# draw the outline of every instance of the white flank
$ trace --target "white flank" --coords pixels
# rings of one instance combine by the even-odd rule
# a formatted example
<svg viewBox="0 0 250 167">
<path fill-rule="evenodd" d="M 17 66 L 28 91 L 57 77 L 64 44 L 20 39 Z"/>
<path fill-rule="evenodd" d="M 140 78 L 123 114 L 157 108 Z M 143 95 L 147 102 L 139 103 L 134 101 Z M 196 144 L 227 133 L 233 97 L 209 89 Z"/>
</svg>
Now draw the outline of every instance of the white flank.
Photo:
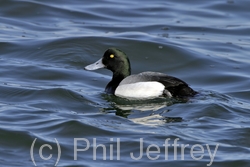
<svg viewBox="0 0 250 167">
<path fill-rule="evenodd" d="M 160 83 L 155 81 L 150 81 L 152 82 L 140 82 L 128 84 L 120 85 L 116 88 L 115 93 L 116 96 L 132 99 L 149 99 L 157 97 L 163 94 L 163 92 L 165 87 L 164 85 Z"/>
</svg>

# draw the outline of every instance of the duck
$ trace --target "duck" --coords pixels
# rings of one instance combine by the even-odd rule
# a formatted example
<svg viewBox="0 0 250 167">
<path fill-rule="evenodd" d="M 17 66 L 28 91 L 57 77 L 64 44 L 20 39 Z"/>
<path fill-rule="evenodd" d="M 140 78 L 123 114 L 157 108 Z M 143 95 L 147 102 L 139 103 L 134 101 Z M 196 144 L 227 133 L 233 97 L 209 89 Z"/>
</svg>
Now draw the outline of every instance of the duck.
<svg viewBox="0 0 250 167">
<path fill-rule="evenodd" d="M 86 66 L 84 69 L 87 70 L 96 70 L 101 68 L 105 68 L 113 72 L 112 80 L 106 85 L 105 92 L 109 94 L 113 94 L 116 96 L 129 99 L 151 99 L 159 97 L 177 98 L 188 97 L 192 97 L 198 93 L 190 87 L 187 83 L 178 78 L 168 75 L 164 73 L 148 71 L 137 74 L 131 74 L 131 67 L 129 59 L 127 55 L 122 51 L 116 48 L 110 48 L 104 52 L 103 57 L 94 63 Z"/>
</svg>

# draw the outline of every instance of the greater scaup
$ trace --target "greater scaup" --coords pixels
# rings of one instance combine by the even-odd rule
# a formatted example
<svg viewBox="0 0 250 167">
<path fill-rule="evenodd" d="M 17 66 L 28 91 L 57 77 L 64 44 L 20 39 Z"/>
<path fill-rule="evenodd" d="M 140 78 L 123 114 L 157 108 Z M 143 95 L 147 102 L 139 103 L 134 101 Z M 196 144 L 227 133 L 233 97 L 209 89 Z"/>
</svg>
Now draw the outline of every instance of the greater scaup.
<svg viewBox="0 0 250 167">
<path fill-rule="evenodd" d="M 111 48 L 106 51 L 101 59 L 96 62 L 85 67 L 85 70 L 95 70 L 101 68 L 106 68 L 112 71 L 113 75 L 112 79 L 105 88 L 105 92 L 113 94 L 117 96 L 126 98 L 131 99 L 148 99 L 157 97 L 161 96 L 174 97 L 179 97 L 194 96 L 197 92 L 190 88 L 187 83 L 179 79 L 172 76 L 167 75 L 163 73 L 155 72 L 143 72 L 135 75 L 131 75 L 131 71 L 130 62 L 128 58 L 125 53 L 118 49 L 114 48 Z"/>
</svg>

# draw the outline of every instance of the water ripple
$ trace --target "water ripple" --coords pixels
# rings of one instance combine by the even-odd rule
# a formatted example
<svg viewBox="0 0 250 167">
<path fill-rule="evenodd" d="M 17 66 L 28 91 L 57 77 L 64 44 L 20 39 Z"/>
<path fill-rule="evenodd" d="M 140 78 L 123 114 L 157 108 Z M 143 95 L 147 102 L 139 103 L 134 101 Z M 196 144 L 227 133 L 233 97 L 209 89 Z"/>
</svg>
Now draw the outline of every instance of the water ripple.
<svg viewBox="0 0 250 167">
<path fill-rule="evenodd" d="M 1 166 L 31 166 L 30 149 L 32 142 L 37 139 L 34 148 L 34 157 L 38 166 L 50 166 L 56 163 L 57 147 L 55 137 L 60 144 L 62 153 L 58 166 L 122 166 L 126 165 L 147 166 L 155 165 L 160 166 L 184 166 L 205 166 L 211 162 L 206 143 L 210 146 L 212 153 L 215 149 L 215 145 L 219 144 L 212 166 L 249 166 L 249 113 L 250 109 L 249 100 L 249 63 L 250 39 L 248 35 L 250 29 L 249 22 L 249 2 L 242 0 L 209 1 L 205 2 L 194 0 L 145 1 L 141 3 L 134 1 L 124 1 L 102 0 L 85 2 L 77 0 L 70 1 L 62 0 L 47 1 L 25 0 L 20 1 L 11 0 L 1 2 L 0 26 L 1 30 L 0 39 L 0 78 L 0 152 L 5 152 L 0 157 Z M 82 70 L 86 65 L 98 60 L 108 47 L 116 47 L 124 51 L 129 56 L 132 67 L 132 73 L 138 73 L 144 71 L 158 71 L 183 79 L 200 94 L 185 101 L 181 101 L 170 99 L 157 99 L 146 101 L 130 101 L 110 95 L 105 94 L 104 89 L 113 74 L 105 69 L 92 72 Z M 78 160 L 74 160 L 74 138 L 84 138 L 90 142 L 88 151 L 78 151 Z M 192 148 L 196 143 L 204 148 L 204 155 L 201 160 L 197 161 L 191 155 Z M 166 160 L 164 142 L 169 138 L 169 144 L 173 144 L 175 139 L 179 139 L 178 156 L 176 161 L 174 154 L 176 148 L 169 146 L 168 150 L 168 159 Z M 107 160 L 103 160 L 103 152 L 101 145 L 97 150 L 97 160 L 93 160 L 94 137 L 98 144 L 103 144 L 107 149 Z M 43 144 L 49 144 L 54 149 L 43 147 L 44 158 L 53 155 L 51 159 L 46 161 L 39 157 L 39 150 Z M 132 152 L 135 157 L 140 155 L 140 138 L 144 139 L 142 159 L 136 161 L 130 157 Z M 149 153 L 153 157 L 159 156 L 158 160 L 150 160 L 145 152 L 151 144 L 150 151 L 157 151 L 156 145 L 159 146 L 159 153 L 154 152 Z M 117 142 L 120 138 L 120 160 L 117 160 Z M 86 148 L 86 142 L 79 141 L 79 148 Z M 181 156 L 181 146 L 186 144 L 185 152 Z M 113 147 L 113 161 L 110 151 Z M 202 156 L 197 152 L 196 157 Z"/>
</svg>

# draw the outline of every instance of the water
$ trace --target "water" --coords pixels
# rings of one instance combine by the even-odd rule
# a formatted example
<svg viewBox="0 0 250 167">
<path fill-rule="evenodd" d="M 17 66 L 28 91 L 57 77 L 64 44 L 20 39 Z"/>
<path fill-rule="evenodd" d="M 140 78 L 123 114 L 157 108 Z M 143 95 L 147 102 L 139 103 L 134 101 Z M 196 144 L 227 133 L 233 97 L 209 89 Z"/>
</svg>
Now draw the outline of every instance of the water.
<svg viewBox="0 0 250 167">
<path fill-rule="evenodd" d="M 250 163 L 250 143 L 248 138 L 250 134 L 249 117 L 250 106 L 249 101 L 250 89 L 249 60 L 250 46 L 249 0 L 215 0 L 209 1 L 185 0 L 127 1 L 122 2 L 110 0 L 86 1 L 75 0 L 69 1 L 1 0 L 0 5 L 0 59 L 1 63 L 0 70 L 0 162 L 1 166 L 126 166 L 130 165 L 139 166 L 194 166 L 247 167 Z M 199 95 L 184 102 L 174 100 L 158 99 L 143 101 L 130 101 L 110 95 L 104 94 L 104 88 L 111 78 L 111 72 L 106 70 L 100 70 L 92 72 L 83 70 L 85 66 L 99 59 L 106 49 L 114 46 L 126 52 L 132 65 L 132 74 L 144 71 L 156 71 L 166 73 L 182 79 L 191 85 L 195 90 L 199 91 Z"/>
</svg>

